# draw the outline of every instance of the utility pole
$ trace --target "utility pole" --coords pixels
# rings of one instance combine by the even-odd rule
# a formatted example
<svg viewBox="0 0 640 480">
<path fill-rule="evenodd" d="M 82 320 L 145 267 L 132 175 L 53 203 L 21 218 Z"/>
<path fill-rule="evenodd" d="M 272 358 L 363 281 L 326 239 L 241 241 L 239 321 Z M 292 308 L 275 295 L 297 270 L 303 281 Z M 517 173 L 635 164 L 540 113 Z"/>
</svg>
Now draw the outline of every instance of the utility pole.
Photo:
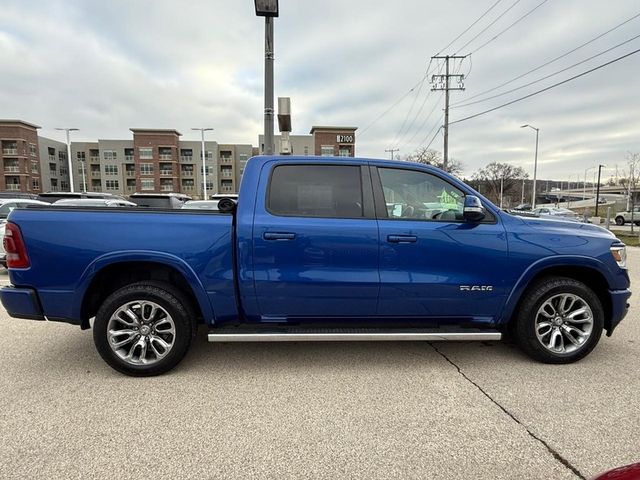
<svg viewBox="0 0 640 480">
<path fill-rule="evenodd" d="M 443 128 L 444 134 L 443 170 L 447 171 L 448 163 L 448 141 L 449 119 L 449 94 L 450 90 L 464 90 L 464 74 L 450 74 L 450 60 L 462 60 L 466 58 L 466 56 L 447 55 L 445 56 L 432 56 L 432 60 L 445 60 L 445 75 L 439 74 L 432 75 L 431 83 L 433 84 L 432 91 L 445 90 L 445 115 Z M 450 87 L 450 77 L 456 77 L 458 86 L 456 87 Z"/>
<path fill-rule="evenodd" d="M 393 149 L 395 148 L 390 148 L 392 149 L 385 149 L 385 153 L 386 152 L 390 153 L 390 159 L 393 160 L 394 158 L 394 152 L 400 151 L 399 150 L 399 148 Z"/>
<path fill-rule="evenodd" d="M 597 218 L 598 214 L 599 201 L 600 189 L 601 173 L 602 167 L 606 167 L 606 165 L 600 165 L 599 164 L 598 169 L 597 191 L 596 196 L 595 215 Z"/>
</svg>

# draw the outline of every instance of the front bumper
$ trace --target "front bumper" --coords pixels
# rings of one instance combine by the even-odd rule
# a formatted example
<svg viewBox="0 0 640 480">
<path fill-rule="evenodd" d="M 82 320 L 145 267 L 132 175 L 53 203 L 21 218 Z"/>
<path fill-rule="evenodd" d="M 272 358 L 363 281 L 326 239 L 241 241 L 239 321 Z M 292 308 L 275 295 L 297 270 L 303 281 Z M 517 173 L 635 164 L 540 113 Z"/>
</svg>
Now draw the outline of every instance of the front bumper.
<svg viewBox="0 0 640 480">
<path fill-rule="evenodd" d="M 16 318 L 21 318 L 37 320 L 46 320 L 35 290 L 27 288 L 18 288 L 11 286 L 7 286 L 0 289 L 0 300 L 10 316 Z"/>
<path fill-rule="evenodd" d="M 628 311 L 629 305 L 628 300 L 631 295 L 631 291 L 628 288 L 623 290 L 610 290 L 609 292 L 611 300 L 611 318 L 607 330 L 607 336 L 611 336 L 611 335 L 616 327 L 625 317 Z"/>
</svg>

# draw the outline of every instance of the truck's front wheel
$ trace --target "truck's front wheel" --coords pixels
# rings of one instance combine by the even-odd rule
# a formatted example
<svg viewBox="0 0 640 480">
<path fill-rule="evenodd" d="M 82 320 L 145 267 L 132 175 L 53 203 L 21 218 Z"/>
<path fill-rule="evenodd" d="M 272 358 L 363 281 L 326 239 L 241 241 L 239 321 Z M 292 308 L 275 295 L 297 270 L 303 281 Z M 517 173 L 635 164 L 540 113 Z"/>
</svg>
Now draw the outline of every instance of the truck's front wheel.
<svg viewBox="0 0 640 480">
<path fill-rule="evenodd" d="M 133 376 L 151 376 L 161 374 L 169 370 L 179 363 L 185 355 L 195 334 L 195 325 L 189 302 L 182 293 L 167 284 L 151 282 L 138 282 L 119 289 L 106 299 L 97 312 L 93 328 L 94 341 L 100 355 L 113 368 L 122 373 Z"/>
<path fill-rule="evenodd" d="M 570 363 L 581 359 L 593 350 L 600 339 L 603 328 L 604 314 L 600 300 L 594 292 L 583 283 L 570 278 L 560 277 L 548 277 L 536 283 L 527 293 L 519 309 L 518 316 L 515 320 L 515 329 L 516 339 L 523 350 L 533 358 L 546 363 Z"/>
</svg>

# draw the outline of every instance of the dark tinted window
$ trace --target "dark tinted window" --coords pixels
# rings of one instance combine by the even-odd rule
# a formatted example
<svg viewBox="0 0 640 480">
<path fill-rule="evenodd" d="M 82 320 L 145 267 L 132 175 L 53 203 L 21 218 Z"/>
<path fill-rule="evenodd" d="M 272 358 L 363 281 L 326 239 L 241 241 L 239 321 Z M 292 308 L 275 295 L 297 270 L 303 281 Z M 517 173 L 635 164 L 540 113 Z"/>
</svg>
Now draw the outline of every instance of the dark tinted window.
<svg viewBox="0 0 640 480">
<path fill-rule="evenodd" d="M 359 166 L 319 165 L 283 165 L 275 168 L 272 175 L 268 197 L 268 208 L 271 213 L 278 215 L 343 218 L 354 218 L 363 217 L 361 175 Z"/>
</svg>

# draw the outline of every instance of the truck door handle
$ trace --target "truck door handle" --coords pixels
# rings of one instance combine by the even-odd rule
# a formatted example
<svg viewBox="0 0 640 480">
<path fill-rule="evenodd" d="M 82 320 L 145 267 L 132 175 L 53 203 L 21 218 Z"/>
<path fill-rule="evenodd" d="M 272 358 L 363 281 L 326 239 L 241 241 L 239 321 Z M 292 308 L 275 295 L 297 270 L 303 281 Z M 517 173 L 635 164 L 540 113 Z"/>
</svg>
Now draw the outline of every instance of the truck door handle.
<svg viewBox="0 0 640 480">
<path fill-rule="evenodd" d="M 391 243 L 413 243 L 417 242 L 417 236 L 411 235 L 388 235 L 387 237 L 387 241 Z"/>
<path fill-rule="evenodd" d="M 291 240 L 295 239 L 295 233 L 281 232 L 265 232 L 262 237 L 266 240 Z"/>
</svg>

